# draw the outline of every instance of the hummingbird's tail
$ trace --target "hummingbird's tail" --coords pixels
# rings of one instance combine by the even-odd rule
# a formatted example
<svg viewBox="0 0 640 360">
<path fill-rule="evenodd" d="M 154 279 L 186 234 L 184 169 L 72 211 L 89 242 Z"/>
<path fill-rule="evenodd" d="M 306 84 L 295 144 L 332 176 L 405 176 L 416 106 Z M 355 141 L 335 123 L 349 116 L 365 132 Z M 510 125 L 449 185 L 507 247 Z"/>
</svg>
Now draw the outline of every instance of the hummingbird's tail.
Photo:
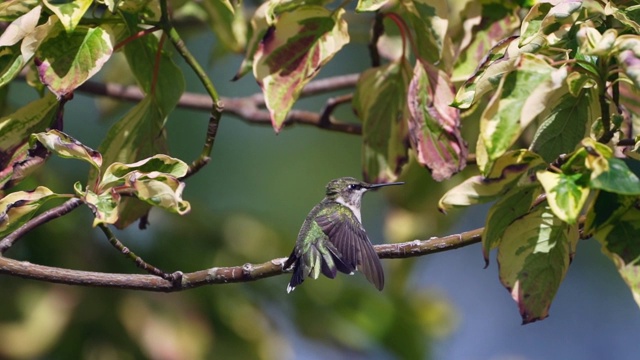
<svg viewBox="0 0 640 360">
<path fill-rule="evenodd" d="M 311 245 L 307 252 L 302 252 L 296 247 L 282 267 L 286 270 L 293 266 L 293 273 L 290 281 L 287 287 L 288 294 L 304 281 L 305 277 L 310 277 L 317 279 L 320 273 L 331 279 L 335 278 L 338 271 L 348 274 L 353 274 L 355 268 L 347 264 L 340 258 L 339 253 L 333 244 L 329 242 L 318 242 Z"/>
</svg>

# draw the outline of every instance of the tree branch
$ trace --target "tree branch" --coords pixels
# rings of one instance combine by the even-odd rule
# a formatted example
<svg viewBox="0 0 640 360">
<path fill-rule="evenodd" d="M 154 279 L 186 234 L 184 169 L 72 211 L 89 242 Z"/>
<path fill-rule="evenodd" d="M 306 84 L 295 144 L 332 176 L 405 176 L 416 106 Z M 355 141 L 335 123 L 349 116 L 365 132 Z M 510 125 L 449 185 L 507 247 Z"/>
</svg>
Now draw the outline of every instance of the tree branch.
<svg viewBox="0 0 640 360">
<path fill-rule="evenodd" d="M 151 275 L 119 274 L 81 271 L 38 265 L 27 262 L 14 260 L 0 256 L 0 273 L 13 276 L 43 281 L 73 285 L 130 289 L 160 292 L 174 292 L 206 285 L 247 282 L 288 273 L 282 268 L 286 258 L 279 258 L 260 264 L 246 264 L 241 266 L 227 267 L 216 267 L 185 274 L 175 272 L 183 277 L 167 280 Z M 477 243 L 481 240 L 482 228 L 440 238 L 433 238 L 426 240 L 417 240 L 405 243 L 376 245 L 374 247 L 380 258 L 406 258 L 426 255 L 458 248 Z"/>
<path fill-rule="evenodd" d="M 246 97 L 234 98 L 219 97 L 219 102 L 223 113 L 231 114 L 248 123 L 262 125 L 271 125 L 270 113 L 264 108 L 265 104 L 264 97 L 260 92 Z M 283 126 L 290 126 L 296 124 L 312 125 L 323 129 L 351 134 L 361 134 L 361 125 L 341 122 L 333 117 L 329 117 L 329 124 L 323 123 L 322 114 L 300 110 L 291 110 Z M 135 102 L 142 100 L 144 95 L 137 86 L 128 86 L 112 83 L 102 83 L 88 80 L 75 91 L 97 95 L 106 96 L 114 99 Z M 349 74 L 316 80 L 308 84 L 303 90 L 300 97 L 306 97 L 347 88 L 354 88 L 360 74 Z M 197 110 L 211 111 L 213 104 L 211 97 L 203 94 L 185 92 L 180 99 L 177 106 Z"/>
</svg>

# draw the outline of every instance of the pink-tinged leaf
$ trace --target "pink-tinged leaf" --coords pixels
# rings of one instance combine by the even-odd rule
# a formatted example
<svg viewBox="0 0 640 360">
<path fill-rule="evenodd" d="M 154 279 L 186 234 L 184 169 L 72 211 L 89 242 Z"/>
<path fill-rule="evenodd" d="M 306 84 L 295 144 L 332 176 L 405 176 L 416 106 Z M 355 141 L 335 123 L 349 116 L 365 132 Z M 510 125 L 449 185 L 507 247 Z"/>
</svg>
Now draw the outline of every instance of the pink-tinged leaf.
<svg viewBox="0 0 640 360">
<path fill-rule="evenodd" d="M 34 167 L 42 163 L 44 155 L 31 152 L 28 144 L 30 135 L 34 132 L 42 131 L 49 127 L 54 117 L 53 115 L 57 107 L 58 103 L 53 95 L 49 94 L 43 98 L 34 101 L 24 106 L 13 113 L 0 119 L 0 189 L 8 188 L 14 185 L 24 178 Z"/>
<path fill-rule="evenodd" d="M 270 112 L 273 126 L 276 131 L 280 130 L 290 110 L 297 99 L 302 89 L 319 71 L 349 40 L 346 21 L 343 20 L 344 10 L 340 9 L 333 12 L 318 6 L 303 6 L 291 12 L 286 12 L 280 15 L 273 26 L 269 28 L 262 40 L 255 54 L 254 63 L 254 76 L 264 92 L 266 105 Z"/>
<path fill-rule="evenodd" d="M 448 105 L 453 101 L 454 93 L 448 75 L 431 64 L 419 60 L 414 67 L 413 77 L 408 87 L 409 127 L 409 137 L 413 148 L 416 152 L 418 162 L 430 169 L 434 180 L 441 181 L 450 177 L 464 168 L 466 164 L 467 147 L 459 132 L 460 122 L 460 111 Z"/>
<path fill-rule="evenodd" d="M 66 33 L 60 23 L 56 23 L 52 28 L 48 36 L 40 45 L 36 53 L 36 64 L 41 81 L 55 94 L 59 97 L 70 93 L 100 70 L 104 64 L 112 54 L 113 44 L 109 29 L 105 27 L 98 27 L 90 28 L 82 26 L 77 27 L 73 33 Z"/>
<path fill-rule="evenodd" d="M 6 196 L 0 200 L 0 237 L 3 237 L 18 228 L 32 218 L 35 213 L 46 201 L 59 196 L 44 186 L 40 186 L 32 191 L 17 191 Z"/>
<path fill-rule="evenodd" d="M 75 139 L 61 131 L 53 129 L 46 132 L 42 132 L 31 135 L 30 143 L 32 144 L 36 141 L 40 142 L 47 150 L 51 151 L 61 157 L 66 158 L 73 158 L 86 161 L 92 165 L 95 169 L 100 169 L 102 162 L 102 157 L 99 152 L 84 145 Z"/>
<path fill-rule="evenodd" d="M 363 123 L 363 171 L 366 181 L 377 183 L 394 181 L 397 177 L 407 160 L 407 148 L 408 138 L 407 127 L 409 115 L 407 105 L 407 90 L 411 77 L 412 70 L 410 64 L 403 58 L 380 67 L 366 70 L 358 81 L 352 103 L 356 112 Z"/>
</svg>

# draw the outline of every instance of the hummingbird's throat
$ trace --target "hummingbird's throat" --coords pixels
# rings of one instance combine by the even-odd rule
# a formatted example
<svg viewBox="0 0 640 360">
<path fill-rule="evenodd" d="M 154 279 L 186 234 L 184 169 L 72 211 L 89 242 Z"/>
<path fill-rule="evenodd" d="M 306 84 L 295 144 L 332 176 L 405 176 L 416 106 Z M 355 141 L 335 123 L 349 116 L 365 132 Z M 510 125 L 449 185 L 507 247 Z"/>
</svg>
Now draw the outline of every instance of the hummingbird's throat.
<svg viewBox="0 0 640 360">
<path fill-rule="evenodd" d="M 362 223 L 361 217 L 360 206 L 360 202 L 361 196 L 356 199 L 350 198 L 352 199 L 346 199 L 342 197 L 344 196 L 339 196 L 334 200 L 338 203 L 345 206 L 350 209 L 360 223 Z"/>
</svg>

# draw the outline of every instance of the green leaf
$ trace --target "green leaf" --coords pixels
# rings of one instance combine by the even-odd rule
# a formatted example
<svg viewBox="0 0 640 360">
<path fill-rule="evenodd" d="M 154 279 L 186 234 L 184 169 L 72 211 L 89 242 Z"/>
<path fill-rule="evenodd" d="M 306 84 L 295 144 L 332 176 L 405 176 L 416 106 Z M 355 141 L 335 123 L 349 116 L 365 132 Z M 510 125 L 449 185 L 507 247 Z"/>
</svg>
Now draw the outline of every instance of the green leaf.
<svg viewBox="0 0 640 360">
<path fill-rule="evenodd" d="M 448 191 L 439 201 L 439 209 L 444 212 L 454 207 L 467 206 L 491 201 L 506 193 L 519 182 L 521 182 L 520 186 L 530 185 L 529 175 L 542 167 L 546 167 L 546 163 L 537 155 L 526 150 L 510 151 L 495 162 L 493 167 L 486 177 L 480 176 L 473 176 Z"/>
<path fill-rule="evenodd" d="M 601 189 L 606 191 L 623 195 L 640 195 L 640 180 L 627 166 L 623 160 L 615 158 L 607 158 L 608 169 L 596 176 L 591 178 L 590 185 L 592 188 Z"/>
<path fill-rule="evenodd" d="M 466 164 L 467 147 L 460 133 L 460 111 L 448 105 L 453 101 L 454 94 L 450 79 L 443 71 L 428 63 L 418 61 L 414 68 L 413 77 L 409 85 L 408 93 L 409 121 L 409 137 L 412 147 L 416 152 L 418 162 L 430 169 L 433 178 L 437 181 L 447 179 L 464 168 Z"/>
<path fill-rule="evenodd" d="M 523 20 L 519 45 L 525 51 L 530 52 L 534 52 L 544 45 L 555 45 L 566 38 L 573 25 L 582 6 L 582 1 L 577 0 L 560 2 L 555 5 L 548 3 L 538 3 L 533 6 Z"/>
<path fill-rule="evenodd" d="M 586 218 L 582 233 L 587 236 L 591 235 L 596 231 L 601 230 L 604 226 L 612 224 L 619 220 L 621 216 L 625 214 L 629 208 L 635 204 L 637 200 L 636 196 L 621 195 L 601 190 L 597 194 L 595 201 L 591 202 L 591 205 L 586 214 Z"/>
<path fill-rule="evenodd" d="M 497 90 L 482 114 L 480 127 L 481 135 L 477 141 L 482 142 L 490 162 L 498 158 L 508 150 L 518 138 L 527 124 L 522 121 L 523 116 L 531 118 L 530 114 L 522 114 L 528 99 L 539 85 L 546 86 L 545 82 L 550 79 L 553 68 L 544 61 L 532 55 L 525 54 L 520 59 L 517 69 L 502 78 Z"/>
<path fill-rule="evenodd" d="M 178 179 L 186 174 L 188 170 L 188 165 L 180 160 L 162 154 L 158 154 L 152 157 L 131 164 L 113 163 L 105 170 L 104 175 L 96 191 L 89 190 L 84 191 L 78 182 L 75 186 L 76 192 L 86 200 L 91 205 L 95 215 L 94 226 L 100 223 L 113 224 L 122 229 L 149 211 L 150 205 L 160 207 L 179 214 L 186 214 L 190 209 L 190 204 L 182 199 L 182 194 L 185 184 Z M 122 191 L 135 197 L 123 198 L 120 194 Z"/>
<path fill-rule="evenodd" d="M 234 7 L 229 0 L 205 0 L 198 3 L 205 11 L 208 17 L 207 22 L 225 48 L 237 53 L 242 51 L 246 48 L 247 28 L 244 16 L 243 9 L 239 3 Z"/>
<path fill-rule="evenodd" d="M 82 18 L 93 2 L 92 0 L 80 0 L 66 1 L 60 4 L 55 4 L 59 2 L 57 1 L 43 0 L 45 6 L 55 13 L 62 23 L 67 33 L 72 33 L 76 28 Z"/>
<path fill-rule="evenodd" d="M 59 196 L 47 188 L 39 185 L 34 191 L 18 191 L 7 195 L 0 200 L 0 239 L 21 226 L 33 217 L 35 213 L 46 201 Z"/>
<path fill-rule="evenodd" d="M 164 118 L 168 117 L 177 104 L 185 89 L 185 80 L 182 72 L 172 59 L 171 55 L 159 49 L 159 40 L 153 36 L 144 36 L 128 43 L 124 48 L 126 58 L 139 86 L 159 112 L 161 117 L 158 121 L 164 122 Z M 128 20 L 128 33 L 130 37 L 137 32 L 137 23 Z M 137 160 L 143 157 L 127 159 L 126 162 Z M 149 152 L 144 157 L 153 155 Z"/>
<path fill-rule="evenodd" d="M 465 81 L 471 77 L 478 71 L 482 61 L 488 56 L 496 56 L 496 49 L 492 49 L 493 45 L 502 43 L 502 47 L 510 42 L 502 42 L 502 40 L 509 37 L 520 25 L 520 20 L 515 12 L 509 12 L 503 17 L 492 21 L 486 21 L 488 14 L 481 13 L 482 10 L 487 11 L 487 6 L 483 7 L 479 2 L 468 2 L 465 10 L 472 14 L 466 14 L 470 17 L 464 22 L 464 37 L 461 43 L 452 76 L 453 82 Z M 491 60 L 487 57 L 486 61 Z"/>
<path fill-rule="evenodd" d="M 618 270 L 622 278 L 627 284 L 632 292 L 635 301 L 640 307 L 640 243 L 637 236 L 640 230 L 640 212 L 636 207 L 631 207 L 619 220 L 607 225 L 595 233 L 594 237 L 602 244 L 604 253 L 610 258 Z"/>
<path fill-rule="evenodd" d="M 108 191 L 98 194 L 88 189 L 84 191 L 79 181 L 74 184 L 74 189 L 77 194 L 82 197 L 84 201 L 94 214 L 94 218 L 93 225 L 94 227 L 100 224 L 118 224 L 120 214 L 123 210 L 124 203 L 121 201 L 121 197 L 117 192 Z"/>
<path fill-rule="evenodd" d="M 100 189 L 105 189 L 109 187 L 118 186 L 124 184 L 125 180 L 131 173 L 136 172 L 146 174 L 157 172 L 172 176 L 178 178 L 185 176 L 188 170 L 188 165 L 181 160 L 162 154 L 157 154 L 151 157 L 134 163 L 128 164 L 117 162 L 109 165 L 105 171 L 99 186 Z"/>
<path fill-rule="evenodd" d="M 99 152 L 84 145 L 70 136 L 56 129 L 44 132 L 32 134 L 30 143 L 33 144 L 37 140 L 46 148 L 61 157 L 78 159 L 86 161 L 99 170 L 102 164 L 102 157 Z"/>
<path fill-rule="evenodd" d="M 580 173 L 571 175 L 554 173 L 546 170 L 537 172 L 536 176 L 545 190 L 550 207 L 556 216 L 569 224 L 575 224 L 587 199 L 590 190 L 586 187 L 586 176 Z"/>
<path fill-rule="evenodd" d="M 356 8 L 356 12 L 367 12 L 376 11 L 390 2 L 390 0 L 358 0 L 358 2 Z"/>
<path fill-rule="evenodd" d="M 552 301 L 565 275 L 575 251 L 579 236 L 577 225 L 569 225 L 555 216 L 548 206 L 539 206 L 535 210 L 513 222 L 505 231 L 498 247 L 498 258 L 500 279 L 518 305 L 524 324 L 529 323 L 546 318 Z"/>
<path fill-rule="evenodd" d="M 17 77 L 24 66 L 25 63 L 20 51 L 19 45 L 10 46 L 0 48 L 0 87 L 6 86 L 8 84 Z"/>
<path fill-rule="evenodd" d="M 591 89 L 582 92 L 581 96 L 575 97 L 570 94 L 566 94 L 560 97 L 554 105 L 544 121 L 538 129 L 530 146 L 530 150 L 540 154 L 546 162 L 552 162 L 560 155 L 572 152 L 584 137 L 588 135 L 592 123 L 599 114 L 596 100 L 595 89 Z"/>
<path fill-rule="evenodd" d="M 517 37 L 512 36 L 504 39 L 494 46 L 479 65 L 474 75 L 467 80 L 459 89 L 453 102 L 452 106 L 462 109 L 468 109 L 486 93 L 496 88 L 503 76 L 516 69 L 518 57 L 506 57 L 509 48 L 512 43 Z"/>
<path fill-rule="evenodd" d="M 320 68 L 326 64 L 349 40 L 346 22 L 343 18 L 345 11 L 341 8 L 333 12 L 318 6 L 303 6 L 292 12 L 286 12 L 279 16 L 274 24 L 265 35 L 255 54 L 253 66 L 254 75 L 262 89 L 265 96 L 265 102 L 270 113 L 273 126 L 277 133 L 281 129 L 288 113 L 297 99 L 304 86 L 316 76 Z"/>
<path fill-rule="evenodd" d="M 132 176 L 128 179 L 131 186 L 135 189 L 137 198 L 148 203 L 182 215 L 190 211 L 190 204 L 186 201 L 182 200 L 182 194 L 185 184 L 174 177 L 159 173 L 153 173 L 135 177 L 134 181 Z"/>
<path fill-rule="evenodd" d="M 504 232 L 514 221 L 527 213 L 534 201 L 541 193 L 541 186 L 525 186 L 523 187 L 513 187 L 503 196 L 498 199 L 489 210 L 487 215 L 486 224 L 482 236 L 483 254 L 485 261 L 485 267 L 489 265 L 489 255 L 490 251 L 499 245 L 503 237 Z"/>
<path fill-rule="evenodd" d="M 35 132 L 39 132 L 45 130 L 53 122 L 58 103 L 54 95 L 48 94 L 47 96 L 29 103 L 8 116 L 0 118 L 0 188 L 4 189 L 9 186 L 14 185 L 27 175 L 25 172 L 30 167 L 35 164 L 28 152 L 29 148 L 28 144 L 30 135 Z"/>
<path fill-rule="evenodd" d="M 449 8 L 447 1 L 431 0 L 415 0 L 400 2 L 406 10 L 412 26 L 415 30 L 417 53 L 421 60 L 432 63 L 436 63 L 441 59 L 446 37 L 448 25 Z"/>
<path fill-rule="evenodd" d="M 13 21 L 30 11 L 32 9 L 40 4 L 40 0 L 7 0 L 0 3 L 0 21 L 9 22 Z"/>
<path fill-rule="evenodd" d="M 56 95 L 62 96 L 72 92 L 83 83 L 99 71 L 112 54 L 113 46 L 109 28 L 103 27 L 88 28 L 83 26 L 79 27 L 72 33 L 66 33 L 61 26 L 58 24 L 53 26 L 47 38 L 40 45 L 36 53 L 37 60 L 36 64 L 41 81 Z"/>
<path fill-rule="evenodd" d="M 363 123 L 363 155 L 364 176 L 366 180 L 375 183 L 392 181 L 397 178 L 402 166 L 407 160 L 407 150 L 406 146 L 408 109 L 407 108 L 407 90 L 411 78 L 412 70 L 408 62 L 404 58 L 376 68 L 369 69 L 362 73 L 358 81 L 352 103 L 356 112 Z"/>
</svg>

